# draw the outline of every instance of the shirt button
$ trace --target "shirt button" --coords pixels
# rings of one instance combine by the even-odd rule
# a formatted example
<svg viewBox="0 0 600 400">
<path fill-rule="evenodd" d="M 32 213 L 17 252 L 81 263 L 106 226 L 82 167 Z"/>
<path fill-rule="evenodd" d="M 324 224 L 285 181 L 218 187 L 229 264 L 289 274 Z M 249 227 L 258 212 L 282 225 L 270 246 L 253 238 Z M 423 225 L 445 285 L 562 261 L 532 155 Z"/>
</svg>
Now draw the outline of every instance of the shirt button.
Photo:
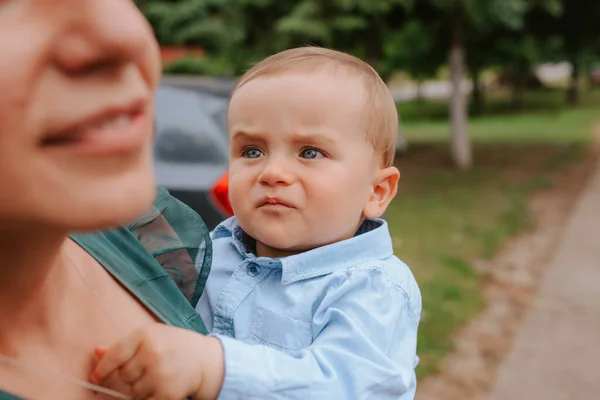
<svg viewBox="0 0 600 400">
<path fill-rule="evenodd" d="M 253 277 L 254 276 L 258 275 L 260 273 L 260 269 L 259 266 L 253 263 L 250 263 L 247 267 L 247 271 L 248 275 Z"/>
</svg>

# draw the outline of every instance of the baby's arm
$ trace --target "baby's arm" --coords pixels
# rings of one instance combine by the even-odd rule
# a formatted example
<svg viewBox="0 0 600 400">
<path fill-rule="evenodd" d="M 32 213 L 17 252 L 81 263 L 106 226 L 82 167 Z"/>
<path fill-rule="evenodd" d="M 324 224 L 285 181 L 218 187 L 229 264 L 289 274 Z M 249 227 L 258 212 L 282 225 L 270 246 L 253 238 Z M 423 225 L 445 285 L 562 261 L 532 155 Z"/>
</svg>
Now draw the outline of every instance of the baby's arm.
<svg viewBox="0 0 600 400">
<path fill-rule="evenodd" d="M 223 349 L 217 338 L 205 336 L 195 332 L 158 323 L 155 323 L 131 333 L 109 348 L 96 348 L 95 355 L 98 360 L 91 377 L 91 381 L 96 384 L 101 384 L 110 376 L 116 375 L 117 379 L 129 385 L 134 399 L 184 399 L 190 397 L 196 400 L 217 399 L 223 380 Z"/>
<path fill-rule="evenodd" d="M 233 399 L 351 399 L 406 400 L 414 398 L 416 386 L 415 367 L 417 362 L 416 351 L 417 331 L 421 300 L 417 285 L 411 280 L 405 288 L 391 280 L 377 268 L 354 271 L 339 285 L 329 290 L 325 295 L 314 315 L 313 322 L 314 342 L 303 350 L 287 353 L 266 346 L 248 344 L 232 338 L 217 335 L 224 347 L 225 365 L 225 377 L 219 398 L 224 400 Z"/>
</svg>

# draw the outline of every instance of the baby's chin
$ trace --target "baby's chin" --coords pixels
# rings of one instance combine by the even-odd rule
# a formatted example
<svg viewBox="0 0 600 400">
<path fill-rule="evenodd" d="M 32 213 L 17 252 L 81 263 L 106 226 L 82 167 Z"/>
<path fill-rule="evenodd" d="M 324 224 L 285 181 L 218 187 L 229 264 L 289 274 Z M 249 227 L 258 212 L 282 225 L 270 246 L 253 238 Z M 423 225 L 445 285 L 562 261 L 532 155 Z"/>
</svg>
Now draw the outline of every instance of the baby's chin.
<svg viewBox="0 0 600 400">
<path fill-rule="evenodd" d="M 296 254 L 310 249 L 310 246 L 303 242 L 298 238 L 290 237 L 290 235 L 278 234 L 265 234 L 265 232 L 251 232 L 245 231 L 248 235 L 256 240 L 256 250 L 259 256 L 265 256 L 273 258 L 288 256 Z"/>
<path fill-rule="evenodd" d="M 308 251 L 336 242 L 336 240 L 316 242 L 314 241 L 314 237 L 309 238 L 275 237 L 264 237 L 264 236 L 256 238 L 257 251 L 259 256 L 265 256 L 273 258 L 290 256 Z"/>
<path fill-rule="evenodd" d="M 257 255 L 270 257 L 272 258 L 288 256 L 304 252 L 346 239 L 346 237 L 340 237 L 339 231 L 326 230 L 324 227 L 308 228 L 307 224 L 289 223 L 284 223 L 280 224 L 269 221 L 262 223 L 245 223 L 238 218 L 238 222 L 243 230 L 257 242 Z"/>
</svg>

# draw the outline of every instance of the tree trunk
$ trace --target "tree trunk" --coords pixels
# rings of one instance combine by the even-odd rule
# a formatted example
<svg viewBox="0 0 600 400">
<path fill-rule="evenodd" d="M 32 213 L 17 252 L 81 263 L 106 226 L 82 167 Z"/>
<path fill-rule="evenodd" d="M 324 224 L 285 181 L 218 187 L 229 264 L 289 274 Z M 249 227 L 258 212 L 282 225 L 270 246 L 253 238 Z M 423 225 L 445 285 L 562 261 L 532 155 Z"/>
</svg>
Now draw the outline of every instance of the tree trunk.
<svg viewBox="0 0 600 400">
<path fill-rule="evenodd" d="M 592 64 L 589 61 L 582 65 L 582 69 L 581 73 L 583 76 L 585 80 L 585 88 L 586 92 L 588 92 L 592 91 L 595 87 L 594 85 Z"/>
<path fill-rule="evenodd" d="M 366 36 L 366 60 L 376 71 L 380 72 L 380 68 L 381 61 L 383 57 L 383 31 L 381 17 L 376 16 Z M 388 81 L 385 78 L 384 81 Z"/>
<path fill-rule="evenodd" d="M 463 31 L 463 7 L 457 4 L 455 7 L 452 24 L 452 41 L 449 58 L 452 87 L 450 103 L 450 110 L 452 133 L 452 157 L 456 167 L 462 170 L 467 170 L 471 168 L 472 164 L 472 151 L 467 129 L 467 116 L 466 103 L 461 90 L 461 86 L 465 61 L 465 57 L 462 37 Z"/>
<path fill-rule="evenodd" d="M 423 80 L 419 79 L 417 79 L 416 82 L 416 100 L 420 102 L 424 100 L 423 89 Z"/>
<path fill-rule="evenodd" d="M 569 86 L 567 92 L 567 103 L 570 105 L 574 105 L 578 104 L 579 100 L 579 85 L 580 69 L 580 65 L 578 57 L 574 55 L 575 56 L 570 57 L 570 61 L 572 68 Z"/>
<path fill-rule="evenodd" d="M 519 69 L 516 69 L 514 73 L 513 79 L 513 106 L 516 112 L 523 112 L 525 105 L 525 94 L 526 84 L 527 78 L 526 73 Z"/>
<path fill-rule="evenodd" d="M 474 113 L 479 115 L 483 113 L 485 105 L 485 97 L 484 88 L 480 78 L 481 78 L 481 71 L 477 68 L 472 70 L 472 97 L 473 107 Z"/>
</svg>

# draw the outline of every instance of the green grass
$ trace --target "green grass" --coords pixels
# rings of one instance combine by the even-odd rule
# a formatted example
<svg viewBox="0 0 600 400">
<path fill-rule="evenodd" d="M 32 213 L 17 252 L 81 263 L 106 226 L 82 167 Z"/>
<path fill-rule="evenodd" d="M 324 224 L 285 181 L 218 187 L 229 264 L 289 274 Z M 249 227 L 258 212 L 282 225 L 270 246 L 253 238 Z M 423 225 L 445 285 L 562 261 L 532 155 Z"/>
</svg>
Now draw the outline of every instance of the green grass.
<svg viewBox="0 0 600 400">
<path fill-rule="evenodd" d="M 522 113 L 506 114 L 498 110 L 506 110 L 505 106 L 497 107 L 492 103 L 489 107 L 489 114 L 482 116 L 472 116 L 469 123 L 469 135 L 474 142 L 482 141 L 487 142 L 517 142 L 521 143 L 542 142 L 556 142 L 571 143 L 575 141 L 589 141 L 591 137 L 587 129 L 594 121 L 600 117 L 600 91 L 593 92 L 584 97 L 582 106 L 575 109 L 566 108 L 563 103 L 563 94 L 549 91 L 540 93 L 528 94 L 525 105 L 527 110 L 535 110 Z M 425 103 L 416 101 L 398 104 L 403 131 L 409 143 L 438 142 L 447 142 L 450 134 L 450 127 L 447 116 L 448 112 L 447 104 L 440 102 Z M 414 110 L 420 102 L 424 109 L 435 110 L 426 112 L 444 117 L 425 120 L 414 117 Z M 543 107 L 544 101 L 548 102 L 547 107 Z M 502 98 L 499 104 L 504 104 Z"/>
<path fill-rule="evenodd" d="M 443 121 L 406 124 L 410 148 L 408 152 L 396 160 L 402 174 L 399 194 L 389 208 L 385 218 L 389 219 L 396 254 L 410 265 L 419 283 L 423 297 L 423 311 L 418 348 L 421 363 L 416 372 L 420 377 L 436 371 L 442 359 L 453 347 L 453 335 L 483 307 L 481 284 L 485 277 L 477 273 L 473 266 L 474 260 L 491 258 L 501 249 L 507 239 L 517 233 L 532 226 L 532 220 L 528 207 L 529 200 L 534 191 L 553 188 L 558 177 L 567 165 L 584 159 L 591 136 L 593 123 L 600 118 L 600 113 L 592 108 L 583 107 L 576 109 L 561 109 L 550 114 L 539 112 L 477 118 L 469 125 L 474 144 L 475 167 L 470 172 L 457 172 L 451 167 L 448 139 L 448 123 Z"/>
<path fill-rule="evenodd" d="M 600 112 L 590 109 L 580 109 L 559 112 L 546 115 L 542 114 L 526 114 L 513 116 L 476 118 L 471 121 L 468 128 L 470 137 L 474 141 L 501 142 L 544 142 L 548 141 L 569 143 L 575 141 L 589 141 L 590 136 L 585 129 L 600 116 Z M 408 142 L 435 142 L 446 141 L 451 132 L 448 122 L 422 122 L 402 125 Z"/>
</svg>

